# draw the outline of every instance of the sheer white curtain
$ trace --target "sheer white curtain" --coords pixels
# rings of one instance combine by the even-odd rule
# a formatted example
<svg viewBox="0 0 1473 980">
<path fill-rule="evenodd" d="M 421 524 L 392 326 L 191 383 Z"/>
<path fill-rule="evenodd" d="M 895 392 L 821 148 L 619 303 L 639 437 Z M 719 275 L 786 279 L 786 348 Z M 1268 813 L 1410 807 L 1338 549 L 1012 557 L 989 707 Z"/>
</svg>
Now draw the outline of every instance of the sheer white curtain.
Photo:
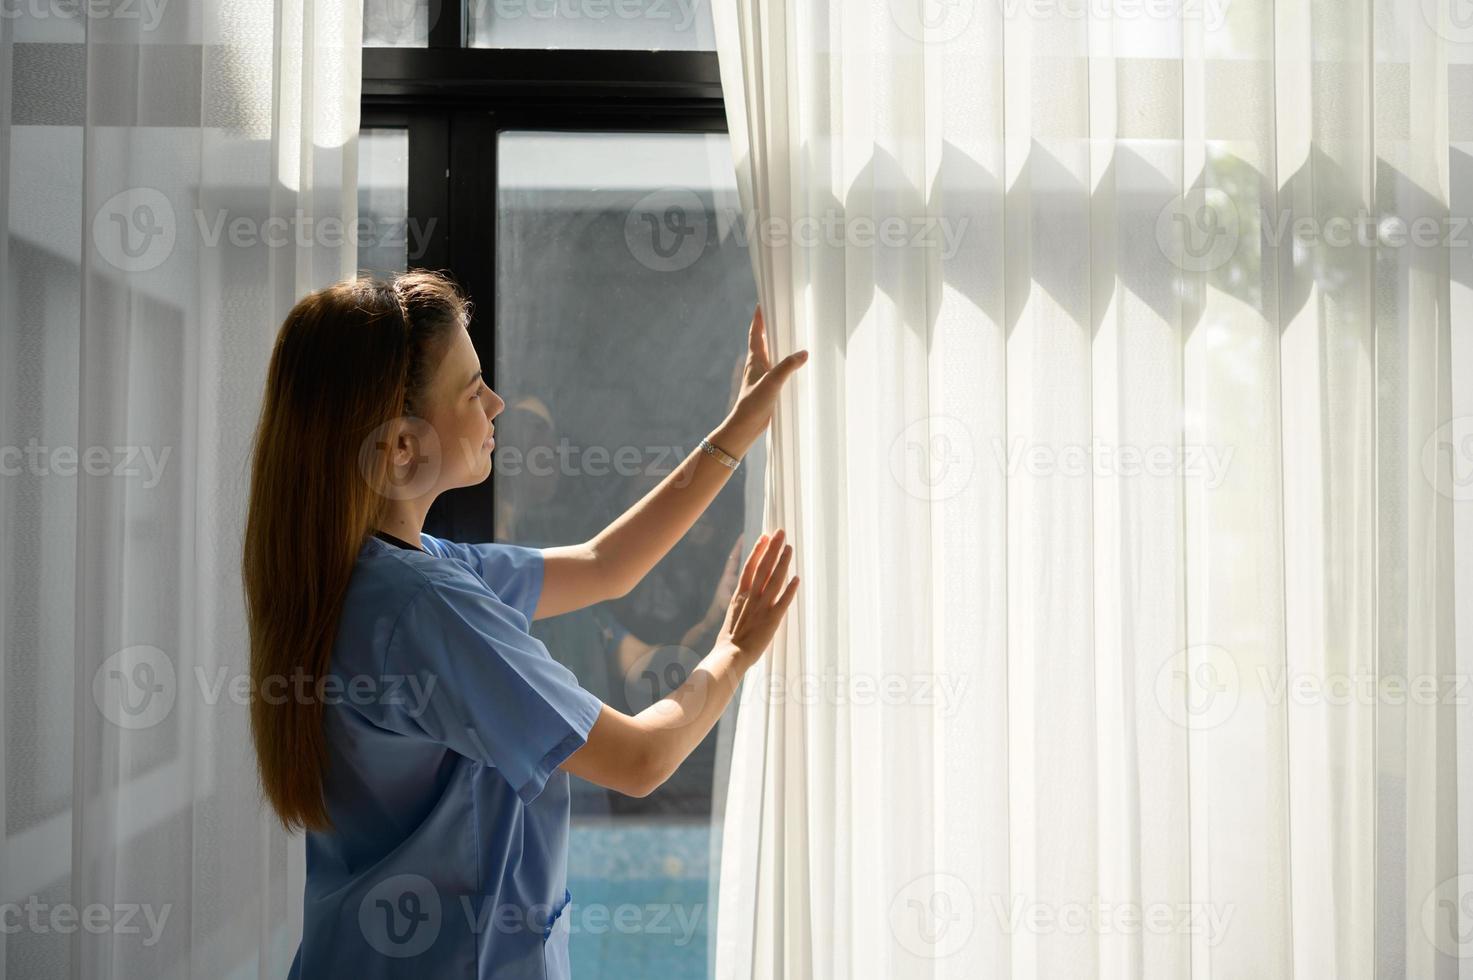
<svg viewBox="0 0 1473 980">
<path fill-rule="evenodd" d="M 715 5 L 718 47 L 741 198 L 775 355 L 806 346 L 814 356 L 783 399 L 771 433 L 766 526 L 789 528 L 805 588 L 771 652 L 744 682 L 725 812 L 717 964 L 723 977 L 1410 977 L 1473 976 L 1473 690 L 1473 361 L 1469 205 L 1473 28 L 1438 0 L 1243 0 L 1156 4 L 877 0 L 733 0 Z"/>
<path fill-rule="evenodd" d="M 277 977 L 286 975 L 300 926 L 301 843 L 280 833 L 258 804 L 243 687 L 248 669 L 238 569 L 249 441 L 276 327 L 295 297 L 354 269 L 356 251 L 337 220 L 354 220 L 360 16 L 356 0 L 206 0 L 200 3 L 8 3 L 0 27 L 0 415 L 0 631 L 5 639 L 0 684 L 0 906 L 0 977 Z"/>
</svg>

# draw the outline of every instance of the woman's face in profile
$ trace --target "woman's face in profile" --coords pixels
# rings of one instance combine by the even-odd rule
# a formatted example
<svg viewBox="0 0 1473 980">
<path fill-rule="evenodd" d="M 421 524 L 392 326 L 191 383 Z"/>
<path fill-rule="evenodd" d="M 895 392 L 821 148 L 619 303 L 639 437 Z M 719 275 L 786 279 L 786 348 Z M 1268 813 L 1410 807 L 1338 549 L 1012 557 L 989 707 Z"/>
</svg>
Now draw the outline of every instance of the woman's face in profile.
<svg viewBox="0 0 1473 980">
<path fill-rule="evenodd" d="M 506 404 L 485 382 L 478 355 L 466 329 L 462 328 L 452 333 L 427 394 L 424 420 L 432 431 L 420 431 L 416 462 L 434 472 L 435 492 L 482 483 L 491 472 L 494 444 L 494 420 Z"/>
</svg>

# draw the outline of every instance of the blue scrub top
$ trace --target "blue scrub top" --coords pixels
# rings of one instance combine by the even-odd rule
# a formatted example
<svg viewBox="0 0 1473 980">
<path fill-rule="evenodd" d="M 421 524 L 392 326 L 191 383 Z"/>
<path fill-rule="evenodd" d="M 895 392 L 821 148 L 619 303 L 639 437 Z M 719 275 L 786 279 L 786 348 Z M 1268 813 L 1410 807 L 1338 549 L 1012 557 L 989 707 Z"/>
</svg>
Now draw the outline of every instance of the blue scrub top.
<svg viewBox="0 0 1473 980">
<path fill-rule="evenodd" d="M 527 631 L 544 582 L 542 550 L 507 544 L 460 544 L 424 534 L 421 551 L 377 535 L 364 542 L 348 587 L 332 659 L 333 685 L 324 689 L 328 758 L 324 789 L 333 832 L 307 832 L 303 937 L 289 978 L 413 978 L 569 978 L 567 856 L 570 815 L 569 775 L 556 767 L 584 743 L 603 705 Z"/>
</svg>

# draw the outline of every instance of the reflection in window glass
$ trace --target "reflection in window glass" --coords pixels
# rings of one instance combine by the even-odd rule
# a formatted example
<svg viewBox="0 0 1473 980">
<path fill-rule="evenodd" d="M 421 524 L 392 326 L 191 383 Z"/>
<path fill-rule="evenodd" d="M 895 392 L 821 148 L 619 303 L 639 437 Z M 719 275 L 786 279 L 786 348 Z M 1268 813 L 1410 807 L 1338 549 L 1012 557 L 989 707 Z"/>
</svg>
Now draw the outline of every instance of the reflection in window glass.
<svg viewBox="0 0 1473 980">
<path fill-rule="evenodd" d="M 715 50 L 710 0 L 465 0 L 472 46 L 485 47 L 550 49 Z"/>
<path fill-rule="evenodd" d="M 504 132 L 499 140 L 496 326 L 493 385 L 508 405 L 498 418 L 493 473 L 497 540 L 544 547 L 587 540 L 652 490 L 725 416 L 734 400 L 756 296 L 745 240 L 731 220 L 737 209 L 730 149 L 725 135 Z M 706 977 L 714 922 L 715 872 L 728 746 L 737 709 L 735 700 L 721 723 L 665 785 L 645 799 L 626 798 L 574 777 L 569 883 L 574 908 L 663 907 L 669 917 L 644 929 L 574 929 L 571 938 L 575 978 Z M 741 534 L 743 558 L 760 532 L 763 464 L 761 444 L 752 448 L 711 506 L 672 550 L 626 597 L 533 624 L 533 631 L 586 688 L 620 711 L 637 713 L 681 684 L 713 646 L 735 583 L 722 574 Z"/>
<path fill-rule="evenodd" d="M 365 272 L 381 274 L 405 271 L 411 251 L 421 250 L 420 227 L 408 221 L 408 132 L 403 129 L 365 129 L 360 131 L 358 154 L 358 268 Z"/>
<path fill-rule="evenodd" d="M 364 0 L 363 15 L 363 46 L 368 47 L 427 47 L 430 28 L 444 0 Z"/>
</svg>

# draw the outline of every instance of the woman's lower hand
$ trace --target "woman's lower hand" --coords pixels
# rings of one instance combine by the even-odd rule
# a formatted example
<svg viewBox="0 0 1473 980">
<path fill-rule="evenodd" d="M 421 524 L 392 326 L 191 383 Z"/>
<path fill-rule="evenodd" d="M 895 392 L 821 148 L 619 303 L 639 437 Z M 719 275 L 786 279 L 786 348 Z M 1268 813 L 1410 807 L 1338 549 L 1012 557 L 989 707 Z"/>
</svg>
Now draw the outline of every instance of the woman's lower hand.
<svg viewBox="0 0 1473 980">
<path fill-rule="evenodd" d="M 793 548 L 785 543 L 785 530 L 780 528 L 771 535 L 764 534 L 755 545 L 743 568 L 737 589 L 728 607 L 726 619 L 718 635 L 717 645 L 735 648 L 747 664 L 754 662 L 765 652 L 795 595 L 799 581 L 798 576 L 787 577 Z"/>
</svg>

